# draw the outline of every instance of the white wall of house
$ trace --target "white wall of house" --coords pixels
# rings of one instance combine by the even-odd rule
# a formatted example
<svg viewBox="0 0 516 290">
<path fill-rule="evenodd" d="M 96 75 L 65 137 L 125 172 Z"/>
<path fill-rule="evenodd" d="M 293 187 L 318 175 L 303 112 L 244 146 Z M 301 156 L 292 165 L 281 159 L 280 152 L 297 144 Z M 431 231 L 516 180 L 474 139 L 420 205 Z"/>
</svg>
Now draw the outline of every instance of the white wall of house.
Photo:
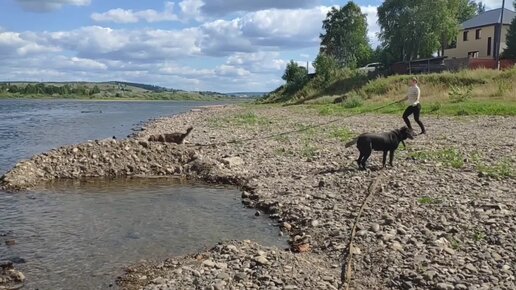
<svg viewBox="0 0 516 290">
<path fill-rule="evenodd" d="M 495 25 L 486 26 L 472 29 L 460 30 L 458 35 L 456 48 L 448 49 L 445 50 L 444 55 L 450 58 L 464 58 L 469 56 L 484 59 L 493 59 L 495 56 L 494 52 L 495 30 Z M 509 29 L 509 25 L 504 25 L 502 29 L 502 35 L 500 53 L 506 48 L 506 37 Z M 464 32 L 467 32 L 467 40 L 464 39 Z M 490 49 L 487 47 L 490 42 Z M 477 34 L 477 29 L 480 32 Z"/>
</svg>

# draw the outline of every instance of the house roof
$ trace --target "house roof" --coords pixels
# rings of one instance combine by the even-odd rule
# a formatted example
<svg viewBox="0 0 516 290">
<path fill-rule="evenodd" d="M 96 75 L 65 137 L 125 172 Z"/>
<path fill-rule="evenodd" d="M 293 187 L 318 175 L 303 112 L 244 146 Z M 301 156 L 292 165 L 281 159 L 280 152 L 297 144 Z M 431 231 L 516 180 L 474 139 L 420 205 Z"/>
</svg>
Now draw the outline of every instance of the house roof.
<svg viewBox="0 0 516 290">
<path fill-rule="evenodd" d="M 461 24 L 461 29 L 465 29 L 490 25 L 499 23 L 500 21 L 501 8 L 497 8 L 499 9 L 490 10 L 480 14 L 466 21 Z M 510 24 L 516 15 L 516 12 L 508 9 L 504 9 L 503 24 Z"/>
</svg>

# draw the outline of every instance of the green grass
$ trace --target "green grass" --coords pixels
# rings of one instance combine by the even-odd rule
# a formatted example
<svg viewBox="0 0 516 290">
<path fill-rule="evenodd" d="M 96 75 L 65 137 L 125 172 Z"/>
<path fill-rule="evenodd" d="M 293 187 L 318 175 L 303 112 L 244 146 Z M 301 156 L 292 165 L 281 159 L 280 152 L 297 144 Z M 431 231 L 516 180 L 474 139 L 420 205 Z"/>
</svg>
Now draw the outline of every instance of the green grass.
<svg viewBox="0 0 516 290">
<path fill-rule="evenodd" d="M 441 204 L 442 202 L 441 200 L 432 198 L 430 197 L 426 197 L 426 196 L 418 199 L 418 202 L 421 204 L 429 205 L 436 204 Z"/>
<path fill-rule="evenodd" d="M 454 238 L 452 238 L 450 242 L 452 249 L 457 250 L 459 250 L 461 247 L 460 242 Z"/>
<path fill-rule="evenodd" d="M 431 160 L 435 161 L 440 162 L 448 166 L 458 169 L 462 168 L 464 165 L 464 157 L 458 150 L 454 149 L 442 149 L 444 150 L 430 151 L 419 151 L 411 153 L 409 157 L 420 160 Z"/>
<path fill-rule="evenodd" d="M 355 94 L 351 94 L 345 99 L 342 105 L 346 108 L 350 109 L 355 108 L 361 107 L 362 106 L 364 102 L 362 98 L 359 95 Z"/>
<path fill-rule="evenodd" d="M 417 75 L 422 92 L 422 98 L 423 114 L 450 116 L 470 116 L 487 115 L 516 116 L 516 88 L 513 84 L 516 80 L 516 69 L 507 70 L 503 72 L 485 69 L 467 70 L 457 72 L 447 72 L 436 74 L 425 74 Z M 324 116 L 343 115 L 366 113 L 401 114 L 406 107 L 406 104 L 391 105 L 384 108 L 377 109 L 405 97 L 411 75 L 396 75 L 368 80 L 365 76 L 349 70 L 344 70 L 335 75 L 329 80 L 323 82 L 316 76 L 297 92 L 286 94 L 283 89 L 279 88 L 264 99 L 264 102 L 281 102 L 289 104 L 309 104 L 317 109 L 320 115 Z M 345 99 L 339 104 L 332 104 L 338 98 Z"/>
<path fill-rule="evenodd" d="M 285 143 L 289 141 L 289 137 L 286 135 L 277 135 L 273 137 L 273 141 L 274 140 L 278 142 Z"/>
<path fill-rule="evenodd" d="M 300 153 L 301 155 L 302 156 L 306 158 L 311 158 L 315 156 L 317 152 L 318 148 L 314 146 L 308 142 L 304 142 L 303 146 Z"/>
<path fill-rule="evenodd" d="M 476 167 L 477 171 L 481 173 L 483 175 L 495 178 L 510 178 L 515 176 L 515 170 L 514 165 L 511 161 L 507 160 L 503 160 L 503 161 L 497 163 L 493 165 L 487 165 L 479 163 L 478 163 Z"/>
<path fill-rule="evenodd" d="M 352 131 L 347 128 L 333 128 L 330 132 L 330 136 L 333 138 L 337 139 L 342 142 L 348 142 L 353 136 L 354 138 L 354 134 Z"/>
<path fill-rule="evenodd" d="M 485 240 L 486 236 L 485 232 L 481 230 L 478 230 L 478 229 L 474 231 L 473 236 L 473 240 L 477 241 L 478 242 L 484 240 Z"/>
<path fill-rule="evenodd" d="M 279 148 L 275 148 L 273 152 L 277 155 L 280 156 L 291 157 L 295 155 L 295 153 L 291 150 L 293 149 L 288 149 L 281 147 Z"/>
<path fill-rule="evenodd" d="M 516 116 L 516 102 L 501 102 L 494 100 L 468 100 L 458 103 L 451 103 L 431 102 L 422 104 L 422 113 L 423 119 L 425 114 L 431 115 L 454 116 L 478 116 L 487 115 L 510 116 Z M 340 104 L 313 105 L 309 105 L 310 108 L 316 109 L 321 116 L 343 116 L 366 113 L 395 114 L 401 115 L 406 108 L 406 104 L 394 104 L 387 102 L 383 103 L 366 103 L 359 107 L 353 108 L 347 108 Z"/>
</svg>

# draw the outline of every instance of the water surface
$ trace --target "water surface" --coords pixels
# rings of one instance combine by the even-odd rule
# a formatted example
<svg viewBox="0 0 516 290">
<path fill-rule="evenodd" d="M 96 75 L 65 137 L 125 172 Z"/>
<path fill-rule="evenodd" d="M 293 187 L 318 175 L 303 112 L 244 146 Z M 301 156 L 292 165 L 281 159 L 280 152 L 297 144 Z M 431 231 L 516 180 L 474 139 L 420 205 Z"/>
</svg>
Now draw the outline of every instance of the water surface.
<svg viewBox="0 0 516 290">
<path fill-rule="evenodd" d="M 132 133 L 134 127 L 149 119 L 186 112 L 197 106 L 218 104 L 219 103 L 191 102 L 98 101 L 58 100 L 0 100 L 0 175 L 11 168 L 21 159 L 26 159 L 35 154 L 47 151 L 60 146 L 79 143 L 89 140 L 108 138 L 112 137 L 123 138 Z"/>
<path fill-rule="evenodd" d="M 98 180 L 58 182 L 28 193 L 11 194 L 0 191 L 0 260 L 9 259 L 17 262 L 17 266 L 27 277 L 26 289 L 108 289 L 124 267 L 144 259 L 162 260 L 170 256 L 186 254 L 217 243 L 222 240 L 239 239 L 251 239 L 266 245 L 285 246 L 285 241 L 279 238 L 279 229 L 270 225 L 271 221 L 264 217 L 255 217 L 254 212 L 242 207 L 238 190 L 228 188 L 186 183 L 168 179 L 136 179 Z M 10 100 L 0 100 L 0 175 L 20 160 L 56 147 L 115 136 L 123 138 L 132 132 L 131 128 L 149 119 L 188 111 L 194 107 L 206 104 L 190 102 L 110 102 Z M 7 239 L 16 239 L 16 245 L 8 247 L 3 243 Z"/>
<path fill-rule="evenodd" d="M 211 247 L 221 240 L 236 239 L 251 239 L 266 245 L 285 247 L 285 242 L 279 239 L 278 229 L 272 226 L 266 217 L 255 217 L 254 212 L 242 207 L 239 191 L 231 188 L 195 185 L 168 179 L 133 179 L 129 180 L 92 180 L 85 182 L 60 182 L 48 188 L 25 194 L 0 194 L 0 234 L 6 234 L 8 238 L 15 238 L 17 245 L 10 247 L 0 245 L 0 257 L 11 259 L 22 258 L 27 262 L 16 266 L 28 277 L 27 289 L 106 289 L 121 272 L 123 267 L 144 259 L 162 260 L 167 257 L 194 252 L 204 247 Z"/>
</svg>

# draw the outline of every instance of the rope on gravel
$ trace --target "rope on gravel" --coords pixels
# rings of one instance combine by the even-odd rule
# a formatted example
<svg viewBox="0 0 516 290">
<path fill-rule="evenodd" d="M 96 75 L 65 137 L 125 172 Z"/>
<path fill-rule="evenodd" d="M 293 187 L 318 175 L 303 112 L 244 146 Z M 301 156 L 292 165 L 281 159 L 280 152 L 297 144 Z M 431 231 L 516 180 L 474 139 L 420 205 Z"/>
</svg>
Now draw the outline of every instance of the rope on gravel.
<svg viewBox="0 0 516 290">
<path fill-rule="evenodd" d="M 352 270 L 352 261 L 354 249 L 354 240 L 356 232 L 356 228 L 359 220 L 362 214 L 363 210 L 370 198 L 377 190 L 378 186 L 381 182 L 383 178 L 383 175 L 378 175 L 371 183 L 367 190 L 367 194 L 363 201 L 361 205 L 357 216 L 354 221 L 350 238 L 349 242 L 343 253 L 344 261 L 341 270 L 341 283 L 339 289 L 349 290 L 352 278 L 353 271 Z"/>
<path fill-rule="evenodd" d="M 210 143 L 204 144 L 195 144 L 194 147 L 211 147 L 220 145 L 224 145 L 238 143 L 243 143 L 258 140 L 270 139 L 291 134 L 298 133 L 309 130 L 315 128 L 322 127 L 334 123 L 341 121 L 346 118 L 358 116 L 364 114 L 377 111 L 392 105 L 399 103 L 399 101 L 393 102 L 373 109 L 368 111 L 358 112 L 354 114 L 351 114 L 342 118 L 336 119 L 326 122 L 308 126 L 300 129 L 287 131 L 279 133 L 273 134 L 268 135 L 260 137 L 255 137 L 237 140 L 233 140 L 225 142 Z"/>
</svg>

